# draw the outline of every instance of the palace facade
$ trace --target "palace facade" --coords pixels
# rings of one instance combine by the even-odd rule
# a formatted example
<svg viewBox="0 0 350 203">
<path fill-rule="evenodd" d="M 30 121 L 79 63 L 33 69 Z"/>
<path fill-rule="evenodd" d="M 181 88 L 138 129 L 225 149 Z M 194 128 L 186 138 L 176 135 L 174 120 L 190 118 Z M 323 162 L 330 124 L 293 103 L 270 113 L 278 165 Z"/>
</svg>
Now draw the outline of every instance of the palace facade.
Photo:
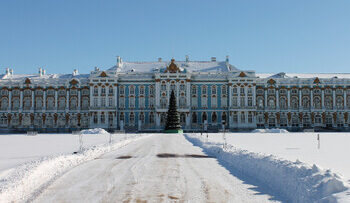
<svg viewBox="0 0 350 203">
<path fill-rule="evenodd" d="M 286 73 L 268 74 L 259 74 L 252 70 L 240 70 L 229 63 L 229 57 L 224 61 L 216 61 L 215 56 L 208 61 L 191 61 L 187 55 L 185 61 L 164 61 L 160 58 L 155 62 L 124 62 L 118 56 L 116 65 L 106 70 L 95 69 L 89 74 L 79 74 L 77 70 L 70 74 L 46 74 L 44 70 L 40 68 L 38 74 L 26 75 L 14 74 L 12 69 L 7 68 L 6 73 L 0 76 L 0 128 L 4 131 L 21 131 L 36 130 L 44 132 L 62 132 L 97 127 L 113 130 L 140 131 L 158 131 L 164 128 L 170 92 L 175 91 L 180 119 L 184 130 L 192 131 L 201 130 L 211 130 L 215 131 L 224 128 L 234 130 L 245 130 L 259 128 L 286 128 L 290 130 L 299 130 L 307 128 L 342 130 L 347 130 L 350 122 L 349 116 L 350 102 L 350 74 L 290 74 Z"/>
</svg>

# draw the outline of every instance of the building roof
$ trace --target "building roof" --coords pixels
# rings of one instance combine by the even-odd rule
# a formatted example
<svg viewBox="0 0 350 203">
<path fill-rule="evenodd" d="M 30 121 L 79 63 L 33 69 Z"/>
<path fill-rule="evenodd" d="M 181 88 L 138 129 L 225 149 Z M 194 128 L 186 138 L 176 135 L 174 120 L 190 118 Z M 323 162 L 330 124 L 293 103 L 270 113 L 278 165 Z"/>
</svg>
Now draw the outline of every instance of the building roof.
<svg viewBox="0 0 350 203">
<path fill-rule="evenodd" d="M 282 73 L 256 73 L 256 76 L 260 78 L 276 78 L 274 79 L 283 78 L 317 78 L 315 77 L 327 79 L 336 78 L 341 78 L 350 79 L 350 73 L 286 73 L 280 72 Z"/>
<path fill-rule="evenodd" d="M 208 61 L 188 61 L 190 62 L 182 61 L 175 61 L 175 64 L 182 70 L 184 70 L 192 72 L 230 72 L 228 71 L 238 70 L 237 68 L 230 64 L 226 65 L 226 62 Z M 118 72 L 157 72 L 161 70 L 166 68 L 170 63 L 169 61 L 162 61 L 158 62 L 125 62 L 121 63 L 120 67 L 116 66 L 111 67 L 109 70 L 115 70 Z"/>
</svg>

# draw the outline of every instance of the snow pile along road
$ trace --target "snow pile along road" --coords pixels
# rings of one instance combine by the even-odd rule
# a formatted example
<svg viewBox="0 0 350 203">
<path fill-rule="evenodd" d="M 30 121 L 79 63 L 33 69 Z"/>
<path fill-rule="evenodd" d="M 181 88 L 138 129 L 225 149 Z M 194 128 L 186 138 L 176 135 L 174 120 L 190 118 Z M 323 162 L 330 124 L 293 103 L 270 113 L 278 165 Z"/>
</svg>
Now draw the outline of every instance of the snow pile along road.
<svg viewBox="0 0 350 203">
<path fill-rule="evenodd" d="M 92 129 L 89 129 L 80 131 L 81 134 L 107 134 L 109 133 L 105 130 L 101 128 L 96 128 Z"/>
<path fill-rule="evenodd" d="M 259 153 L 254 153 L 249 151 L 236 148 L 231 145 L 226 146 L 224 149 L 222 144 L 208 142 L 204 142 L 199 138 L 187 135 L 186 138 L 194 144 L 202 148 L 210 156 L 216 157 L 228 170 L 241 174 L 242 176 L 253 180 L 263 187 L 267 188 L 277 195 L 292 202 L 337 202 L 337 195 L 342 196 L 340 192 L 346 191 L 348 189 L 345 183 L 337 174 L 333 173 L 329 170 L 324 170 L 315 165 L 310 165 L 303 163 L 298 160 L 294 162 L 286 160 L 280 159 L 272 155 L 267 155 Z"/>
<path fill-rule="evenodd" d="M 254 133 L 290 133 L 285 129 L 256 129 L 250 132 Z"/>
<path fill-rule="evenodd" d="M 115 143 L 102 145 L 89 148 L 80 153 L 64 155 L 53 157 L 46 157 L 39 160 L 24 164 L 16 168 L 9 170 L 0 176 L 0 202 L 26 202 L 31 200 L 35 197 L 52 182 L 70 169 L 83 163 L 94 159 L 106 153 L 124 146 L 133 141 L 147 137 L 147 136 L 138 137 L 134 136 L 126 140 Z"/>
</svg>

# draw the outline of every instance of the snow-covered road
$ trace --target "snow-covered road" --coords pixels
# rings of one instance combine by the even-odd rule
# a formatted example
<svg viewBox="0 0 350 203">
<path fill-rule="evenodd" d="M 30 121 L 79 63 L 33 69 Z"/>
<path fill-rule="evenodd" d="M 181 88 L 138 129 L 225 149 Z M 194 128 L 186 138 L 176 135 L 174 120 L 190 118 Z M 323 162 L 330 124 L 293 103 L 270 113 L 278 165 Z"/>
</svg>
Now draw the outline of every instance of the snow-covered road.
<svg viewBox="0 0 350 203">
<path fill-rule="evenodd" d="M 214 159 L 205 155 L 200 148 L 194 146 L 181 135 L 174 135 L 158 134 L 135 142 L 115 151 L 106 154 L 99 158 L 81 165 L 69 171 L 44 190 L 35 200 L 35 202 L 138 202 L 146 200 L 150 202 L 167 202 L 171 201 L 180 202 L 186 201 L 195 202 L 270 202 L 271 196 L 254 191 L 254 186 L 246 184 L 237 178 L 233 176 Z"/>
</svg>

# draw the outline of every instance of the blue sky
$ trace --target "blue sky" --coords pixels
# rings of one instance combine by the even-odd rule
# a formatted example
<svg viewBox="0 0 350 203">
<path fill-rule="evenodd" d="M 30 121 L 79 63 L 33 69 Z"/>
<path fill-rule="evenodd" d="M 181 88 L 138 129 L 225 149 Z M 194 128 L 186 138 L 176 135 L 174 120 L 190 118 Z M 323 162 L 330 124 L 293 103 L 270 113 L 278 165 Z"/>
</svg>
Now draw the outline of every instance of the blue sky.
<svg viewBox="0 0 350 203">
<path fill-rule="evenodd" d="M 169 1 L 165 0 L 149 1 L 124 0 L 118 1 L 63 0 L 57 1 L 51 0 L 0 0 L 0 63 L 1 73 L 7 67 L 14 68 L 14 73 L 36 73 L 39 67 L 44 67 L 48 73 L 71 73 L 75 67 L 82 73 L 87 73 L 97 66 L 103 69 L 113 66 L 116 62 L 116 56 L 120 55 L 125 61 L 154 61 L 161 57 L 167 60 L 173 57 L 177 60 L 184 60 L 186 54 L 190 56 L 190 60 L 209 60 L 211 56 L 215 56 L 220 60 L 224 60 L 226 55 L 230 55 L 230 63 L 241 69 L 246 69 L 264 72 L 350 72 L 350 0 L 243 0 L 239 1 L 209 0 L 185 0 Z"/>
</svg>

